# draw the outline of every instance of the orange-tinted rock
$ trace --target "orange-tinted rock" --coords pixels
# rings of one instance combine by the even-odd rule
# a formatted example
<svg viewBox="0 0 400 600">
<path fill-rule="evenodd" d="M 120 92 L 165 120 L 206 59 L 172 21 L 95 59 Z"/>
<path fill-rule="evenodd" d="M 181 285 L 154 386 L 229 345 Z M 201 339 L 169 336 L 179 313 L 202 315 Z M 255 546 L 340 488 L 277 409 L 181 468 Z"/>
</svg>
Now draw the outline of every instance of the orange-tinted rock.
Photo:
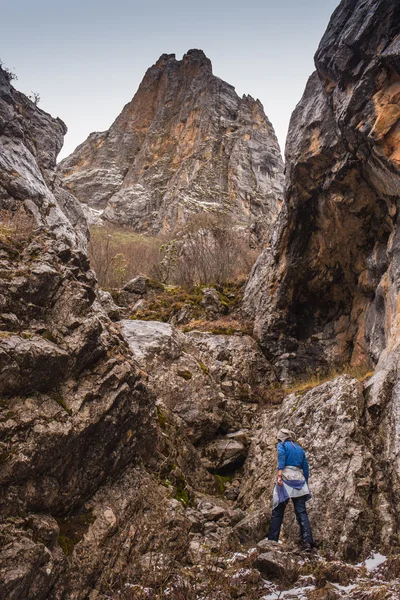
<svg viewBox="0 0 400 600">
<path fill-rule="evenodd" d="M 269 358 L 273 358 L 284 378 L 294 373 L 301 374 L 310 367 L 325 366 L 329 363 L 376 363 L 384 349 L 394 344 L 400 333 L 397 313 L 399 276 L 398 207 L 400 192 L 399 147 L 400 135 L 400 51 L 398 34 L 400 27 L 400 5 L 392 0 L 366 1 L 344 0 L 335 12 L 315 56 L 316 71 L 310 78 L 303 96 L 292 116 L 286 148 L 286 194 L 272 246 L 261 257 L 253 271 L 245 297 L 246 310 L 255 316 L 255 329 Z"/>
<path fill-rule="evenodd" d="M 163 55 L 147 72 L 138 90 L 108 131 L 93 134 L 59 165 L 65 186 L 90 207 L 104 211 L 103 217 L 113 222 L 130 225 L 138 231 L 152 232 L 167 231 L 183 225 L 190 214 L 198 212 L 229 212 L 239 226 L 264 234 L 269 232 L 278 212 L 283 190 L 283 164 L 276 136 L 260 102 L 248 96 L 239 97 L 232 86 L 213 75 L 210 61 L 201 50 L 190 50 L 179 62 L 174 55 Z"/>
</svg>

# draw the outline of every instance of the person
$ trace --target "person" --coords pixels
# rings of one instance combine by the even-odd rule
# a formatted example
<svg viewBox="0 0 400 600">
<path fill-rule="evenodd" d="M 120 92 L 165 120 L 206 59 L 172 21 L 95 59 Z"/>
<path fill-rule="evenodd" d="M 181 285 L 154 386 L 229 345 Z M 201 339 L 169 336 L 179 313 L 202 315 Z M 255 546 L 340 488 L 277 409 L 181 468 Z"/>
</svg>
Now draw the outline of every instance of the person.
<svg viewBox="0 0 400 600">
<path fill-rule="evenodd" d="M 277 482 L 273 491 L 272 516 L 268 536 L 269 540 L 278 541 L 286 507 L 291 497 L 293 502 L 296 517 L 300 530 L 302 546 L 303 550 L 310 552 L 314 546 L 311 527 L 306 509 L 306 502 L 312 497 L 308 486 L 309 472 L 309 467 L 305 452 L 301 446 L 294 441 L 296 435 L 288 429 L 282 429 L 277 434 L 278 446 L 277 444 L 278 461 Z"/>
</svg>

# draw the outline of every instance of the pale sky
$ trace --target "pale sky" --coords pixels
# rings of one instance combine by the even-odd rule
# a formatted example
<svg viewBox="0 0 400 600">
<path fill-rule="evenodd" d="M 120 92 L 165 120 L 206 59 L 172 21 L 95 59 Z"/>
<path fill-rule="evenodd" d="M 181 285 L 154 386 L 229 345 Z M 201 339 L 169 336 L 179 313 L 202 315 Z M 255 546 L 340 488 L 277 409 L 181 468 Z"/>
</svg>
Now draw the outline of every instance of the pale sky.
<svg viewBox="0 0 400 600">
<path fill-rule="evenodd" d="M 301 96 L 308 78 L 314 69 L 313 56 L 339 0 L 203 0 L 196 2 L 189 0 L 63 0 L 0 0 L 2 31 L 0 42 L 0 60 L 19 76 L 14 85 L 24 93 L 38 92 L 42 98 L 38 106 L 67 123 L 68 131 L 60 158 L 66 156 L 92 132 L 106 130 L 135 93 L 147 69 L 164 53 L 175 53 L 178 60 L 191 48 L 201 48 L 212 61 L 214 74 L 235 86 L 238 95 L 247 94 L 260 99 L 274 127 L 283 151 L 290 116 Z"/>
</svg>

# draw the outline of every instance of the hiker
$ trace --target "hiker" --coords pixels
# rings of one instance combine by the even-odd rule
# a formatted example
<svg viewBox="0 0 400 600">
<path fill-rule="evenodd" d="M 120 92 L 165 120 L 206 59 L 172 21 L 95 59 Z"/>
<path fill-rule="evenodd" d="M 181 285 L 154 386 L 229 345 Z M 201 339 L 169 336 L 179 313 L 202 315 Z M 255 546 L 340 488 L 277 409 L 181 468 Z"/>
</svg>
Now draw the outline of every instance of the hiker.
<svg viewBox="0 0 400 600">
<path fill-rule="evenodd" d="M 298 444 L 294 442 L 295 434 L 291 431 L 283 428 L 277 433 L 278 444 L 277 448 L 278 456 L 278 468 L 277 481 L 273 493 L 272 516 L 268 536 L 269 540 L 278 541 L 286 507 L 291 497 L 293 502 L 296 518 L 300 528 L 302 547 L 304 551 L 310 552 L 314 545 L 311 528 L 306 509 L 306 502 L 312 497 L 308 486 L 309 468 L 305 452 Z"/>
</svg>

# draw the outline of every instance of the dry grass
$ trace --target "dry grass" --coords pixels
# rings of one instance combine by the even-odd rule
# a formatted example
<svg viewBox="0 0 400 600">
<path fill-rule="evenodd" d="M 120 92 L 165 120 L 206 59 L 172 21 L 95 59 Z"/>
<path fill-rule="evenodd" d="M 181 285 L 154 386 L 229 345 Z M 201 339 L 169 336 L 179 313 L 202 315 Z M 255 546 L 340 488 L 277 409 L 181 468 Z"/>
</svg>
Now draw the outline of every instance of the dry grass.
<svg viewBox="0 0 400 600">
<path fill-rule="evenodd" d="M 347 364 L 343 365 L 334 366 L 327 370 L 322 372 L 318 372 L 305 376 L 305 377 L 293 382 L 290 386 L 284 388 L 287 394 L 294 393 L 304 393 L 322 384 L 333 380 L 341 375 L 348 375 L 362 382 L 371 377 L 375 371 L 371 371 L 369 365 L 361 365 L 355 366 Z"/>
<path fill-rule="evenodd" d="M 185 333 L 196 330 L 196 331 L 207 332 L 217 335 L 232 335 L 236 333 L 251 335 L 252 331 L 252 324 L 249 322 L 240 322 L 234 319 L 226 318 L 220 318 L 213 321 L 209 321 L 200 319 L 192 321 L 186 325 L 179 327 Z"/>
<path fill-rule="evenodd" d="M 15 210 L 0 210 L 0 245 L 5 249 L 9 251 L 14 250 L 18 250 L 32 239 L 34 230 L 36 224 L 33 216 L 26 212 L 22 204 L 17 206 Z"/>
<path fill-rule="evenodd" d="M 312 574 L 315 578 L 315 583 L 317 588 L 323 588 L 328 582 L 333 583 L 337 583 L 341 585 L 346 586 L 353 582 L 361 575 L 365 575 L 365 571 L 354 566 L 337 561 L 330 562 L 312 562 L 305 564 L 302 570 L 302 574 L 307 575 Z"/>
</svg>

